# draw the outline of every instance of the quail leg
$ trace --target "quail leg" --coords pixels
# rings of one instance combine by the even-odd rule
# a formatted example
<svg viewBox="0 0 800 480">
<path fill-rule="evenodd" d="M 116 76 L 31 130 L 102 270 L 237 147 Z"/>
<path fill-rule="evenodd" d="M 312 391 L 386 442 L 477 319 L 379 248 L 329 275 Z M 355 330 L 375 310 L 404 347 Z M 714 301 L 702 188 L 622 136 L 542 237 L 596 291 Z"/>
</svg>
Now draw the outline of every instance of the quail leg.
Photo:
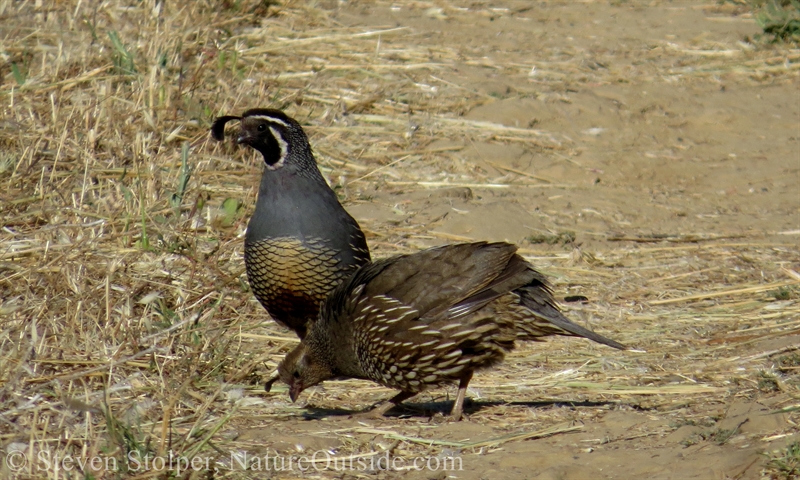
<svg viewBox="0 0 800 480">
<path fill-rule="evenodd" d="M 460 421 L 462 417 L 465 398 L 468 385 L 473 375 L 473 371 L 470 371 L 465 373 L 463 377 L 460 380 L 458 393 L 451 412 L 451 417 L 453 421 Z"/>
<path fill-rule="evenodd" d="M 385 415 L 391 408 L 416 395 L 416 393 L 411 392 L 401 391 L 400 393 L 388 400 L 382 402 L 370 409 L 358 414 L 360 416 L 375 418 L 379 418 Z"/>
</svg>

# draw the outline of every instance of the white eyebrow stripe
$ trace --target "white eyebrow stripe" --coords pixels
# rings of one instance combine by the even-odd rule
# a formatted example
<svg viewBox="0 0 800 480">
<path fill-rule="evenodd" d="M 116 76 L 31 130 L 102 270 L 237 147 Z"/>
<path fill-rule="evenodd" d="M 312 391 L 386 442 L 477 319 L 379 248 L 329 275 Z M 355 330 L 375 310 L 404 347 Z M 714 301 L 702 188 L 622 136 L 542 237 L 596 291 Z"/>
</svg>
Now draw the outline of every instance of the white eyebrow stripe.
<svg viewBox="0 0 800 480">
<path fill-rule="evenodd" d="M 268 121 L 269 122 L 284 126 L 284 127 L 288 128 L 291 126 L 287 122 L 275 117 L 267 115 L 252 115 L 244 118 L 251 118 Z"/>
<path fill-rule="evenodd" d="M 278 143 L 281 151 L 280 157 L 278 161 L 272 165 L 267 167 L 273 170 L 283 166 L 285 160 L 288 154 L 288 144 L 283 138 L 280 132 L 273 127 L 270 126 L 269 128 L 272 134 Z"/>
</svg>

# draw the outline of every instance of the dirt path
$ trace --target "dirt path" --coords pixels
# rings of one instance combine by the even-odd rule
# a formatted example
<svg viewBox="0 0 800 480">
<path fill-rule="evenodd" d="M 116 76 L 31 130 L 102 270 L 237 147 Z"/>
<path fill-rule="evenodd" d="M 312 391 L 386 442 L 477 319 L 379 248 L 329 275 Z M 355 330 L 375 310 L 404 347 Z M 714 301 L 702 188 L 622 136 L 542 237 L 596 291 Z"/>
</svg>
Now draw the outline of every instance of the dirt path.
<svg viewBox="0 0 800 480">
<path fill-rule="evenodd" d="M 775 352 L 798 343 L 796 312 L 785 317 L 794 327 L 760 342 L 743 332 L 734 299 L 649 306 L 646 301 L 702 290 L 704 282 L 721 286 L 757 279 L 760 262 L 798 269 L 797 232 L 800 217 L 797 77 L 770 79 L 768 73 L 747 72 L 734 60 L 744 47 L 740 40 L 759 31 L 752 19 L 732 16 L 725 9 L 691 2 L 660 2 L 647 6 L 593 2 L 513 2 L 494 10 L 488 4 L 461 10 L 420 3 L 413 7 L 357 3 L 331 13 L 343 25 L 373 28 L 395 26 L 410 29 L 401 39 L 383 38 L 380 48 L 391 49 L 398 43 L 430 50 L 429 62 L 440 62 L 439 48 L 454 48 L 459 58 L 427 77 L 427 89 L 457 88 L 469 93 L 462 112 L 465 120 L 541 130 L 544 135 L 529 142 L 504 142 L 500 130 L 435 139 L 424 147 L 439 150 L 437 165 L 446 175 L 420 170 L 419 178 L 451 183 L 518 184 L 509 188 L 462 187 L 425 189 L 377 180 L 348 188 L 359 201 L 348 207 L 362 224 L 379 233 L 377 240 L 395 244 L 400 226 L 414 231 L 401 237 L 410 245 L 431 245 L 454 239 L 491 239 L 515 241 L 535 253 L 591 252 L 590 259 L 550 263 L 560 294 L 589 294 L 591 306 L 570 309 L 577 318 L 591 319 L 594 328 L 647 350 L 648 354 L 623 354 L 575 340 L 554 340 L 545 347 L 573 359 L 550 362 L 539 344 L 522 347 L 499 369 L 477 376 L 469 421 L 457 425 L 416 415 L 367 423 L 371 426 L 408 436 L 468 443 L 560 424 L 578 425 L 580 430 L 549 437 L 460 450 L 464 468 L 448 478 L 580 479 L 597 478 L 711 479 L 760 478 L 767 452 L 798 440 L 797 415 L 768 413 L 792 403 L 782 388 L 771 391 L 758 383 L 759 372 L 775 372 Z M 341 415 L 322 415 L 324 420 L 282 423 L 246 434 L 254 441 L 307 431 L 347 429 L 347 438 L 319 433 L 316 441 L 300 434 L 301 442 L 332 442 L 339 450 L 376 441 L 391 445 L 391 434 L 359 433 L 365 424 Z M 367 383 L 329 384 L 307 400 L 309 406 L 359 408 L 390 394 Z M 398 445 L 396 456 L 441 454 L 444 449 L 411 443 Z M 566 231 L 577 236 L 572 246 L 531 244 L 531 238 L 557 241 Z M 790 390 L 797 392 L 797 373 L 789 374 Z M 445 478 L 429 471 L 409 478 Z M 437 391 L 422 401 L 445 400 Z M 609 241 L 615 237 L 645 242 Z M 578 270 L 595 270 L 584 278 Z"/>
</svg>

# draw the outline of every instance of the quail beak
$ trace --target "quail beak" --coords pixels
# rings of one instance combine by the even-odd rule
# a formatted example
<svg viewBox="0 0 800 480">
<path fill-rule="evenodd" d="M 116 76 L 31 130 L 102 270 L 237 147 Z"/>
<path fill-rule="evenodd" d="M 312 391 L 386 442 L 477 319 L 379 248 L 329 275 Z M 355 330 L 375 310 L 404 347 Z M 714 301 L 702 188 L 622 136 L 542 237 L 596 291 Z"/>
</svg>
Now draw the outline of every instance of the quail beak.
<svg viewBox="0 0 800 480">
<path fill-rule="evenodd" d="M 249 135 L 243 134 L 237 138 L 237 143 L 241 145 L 244 144 L 250 144 L 252 139 Z"/>
<path fill-rule="evenodd" d="M 290 385 L 289 392 L 290 398 L 292 401 L 294 403 L 303 389 L 301 383 L 299 382 L 294 382 Z"/>
</svg>

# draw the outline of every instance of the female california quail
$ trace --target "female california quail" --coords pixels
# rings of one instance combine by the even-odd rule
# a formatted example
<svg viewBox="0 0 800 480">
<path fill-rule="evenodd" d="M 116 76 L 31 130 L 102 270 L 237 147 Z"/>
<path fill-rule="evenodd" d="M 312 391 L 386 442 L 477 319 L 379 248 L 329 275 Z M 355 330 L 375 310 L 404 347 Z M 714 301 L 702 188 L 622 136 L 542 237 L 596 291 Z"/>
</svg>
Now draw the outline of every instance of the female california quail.
<svg viewBox="0 0 800 480">
<path fill-rule="evenodd" d="M 618 349 L 628 349 L 623 345 L 575 324 L 558 311 L 545 277 L 516 253 L 516 247 L 510 244 L 481 242 L 445 246 L 374 262 L 360 268 L 346 281 L 339 285 L 321 307 L 319 319 L 312 324 L 301 344 L 288 354 L 278 367 L 281 380 L 289 385 L 290 398 L 294 401 L 304 389 L 336 376 L 370 379 L 388 387 L 400 389 L 399 394 L 371 413 L 384 414 L 393 405 L 413 396 L 430 386 L 459 381 L 459 391 L 452 410 L 452 418 L 460 420 L 467 386 L 475 370 L 491 366 L 501 361 L 507 351 L 513 349 L 516 340 L 539 340 L 546 335 L 564 335 L 585 337 Z"/>
<path fill-rule="evenodd" d="M 275 321 L 293 330 L 301 339 L 305 337 L 309 321 L 316 319 L 320 304 L 335 286 L 351 275 L 356 268 L 370 261 L 370 255 L 365 238 L 358 224 L 345 210 L 319 171 L 306 135 L 299 123 L 280 111 L 271 109 L 250 109 L 241 116 L 223 116 L 216 119 L 211 128 L 213 139 L 223 141 L 225 124 L 233 119 L 241 121 L 237 142 L 252 147 L 263 155 L 265 166 L 262 176 L 255 211 L 248 224 L 245 239 L 244 259 L 249 282 L 256 297 Z"/>
</svg>

